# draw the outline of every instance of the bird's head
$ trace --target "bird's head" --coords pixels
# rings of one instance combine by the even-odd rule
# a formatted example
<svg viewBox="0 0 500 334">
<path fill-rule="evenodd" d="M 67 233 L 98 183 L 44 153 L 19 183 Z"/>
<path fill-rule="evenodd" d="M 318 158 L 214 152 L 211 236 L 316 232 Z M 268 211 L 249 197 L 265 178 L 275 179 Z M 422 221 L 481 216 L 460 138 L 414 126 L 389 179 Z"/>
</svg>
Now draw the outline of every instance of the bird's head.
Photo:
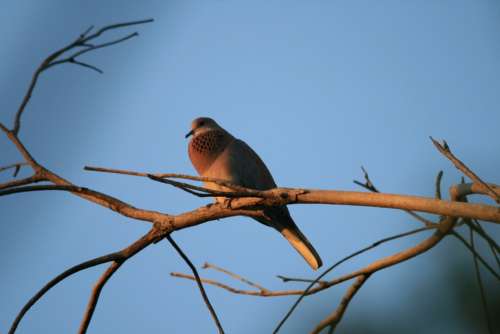
<svg viewBox="0 0 500 334">
<path fill-rule="evenodd" d="M 209 131 L 221 129 L 221 128 L 213 119 L 206 117 L 200 117 L 192 121 L 191 126 L 191 131 L 190 131 L 186 134 L 185 138 L 187 138 L 192 135 L 195 136 Z"/>
</svg>

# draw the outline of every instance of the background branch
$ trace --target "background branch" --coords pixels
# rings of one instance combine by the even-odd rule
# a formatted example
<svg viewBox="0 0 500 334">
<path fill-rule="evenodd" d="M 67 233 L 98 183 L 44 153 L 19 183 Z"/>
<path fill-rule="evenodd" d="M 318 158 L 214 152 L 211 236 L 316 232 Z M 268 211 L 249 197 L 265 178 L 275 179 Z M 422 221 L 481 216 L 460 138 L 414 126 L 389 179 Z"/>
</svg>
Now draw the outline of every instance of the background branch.
<svg viewBox="0 0 500 334">
<path fill-rule="evenodd" d="M 209 300 L 197 271 L 195 267 L 184 252 L 182 250 L 175 242 L 169 233 L 165 237 L 186 263 L 189 266 L 193 273 L 197 284 L 204 301 L 217 327 L 220 334 L 225 333 L 215 311 Z"/>
<path fill-rule="evenodd" d="M 147 20 L 133 21 L 109 25 L 100 29 L 94 34 L 88 35 L 93 28 L 92 26 L 79 36 L 76 40 L 64 47 L 56 51 L 47 57 L 36 70 L 29 85 L 28 89 L 15 116 L 12 134 L 17 135 L 21 126 L 21 117 L 31 97 L 40 75 L 44 71 L 53 66 L 65 63 L 71 63 L 76 64 L 102 72 L 102 71 L 91 65 L 80 62 L 76 60 L 77 57 L 87 52 L 93 51 L 97 49 L 113 45 L 124 41 L 130 38 L 138 35 L 136 32 L 122 38 L 95 46 L 89 43 L 107 31 L 121 28 L 153 22 L 153 19 L 145 19 Z M 71 56 L 61 60 L 56 60 L 62 55 L 78 47 L 84 47 L 84 49 L 77 52 Z"/>
</svg>

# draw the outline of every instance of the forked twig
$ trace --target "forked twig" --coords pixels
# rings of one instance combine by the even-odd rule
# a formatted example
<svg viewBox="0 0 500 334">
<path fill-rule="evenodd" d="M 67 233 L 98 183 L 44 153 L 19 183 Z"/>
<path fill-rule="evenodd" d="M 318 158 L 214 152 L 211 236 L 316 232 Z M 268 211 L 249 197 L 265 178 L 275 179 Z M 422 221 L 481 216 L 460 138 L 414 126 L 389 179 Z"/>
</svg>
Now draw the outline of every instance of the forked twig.
<svg viewBox="0 0 500 334">
<path fill-rule="evenodd" d="M 12 132 L 16 136 L 20 130 L 21 122 L 21 117 L 31 97 L 40 75 L 44 71 L 54 66 L 66 63 L 79 65 L 96 71 L 100 73 L 103 71 L 94 66 L 77 60 L 76 58 L 85 53 L 116 44 L 138 35 L 136 32 L 119 39 L 97 45 L 92 45 L 90 42 L 98 37 L 105 32 L 110 30 L 153 22 L 153 19 L 147 19 L 145 20 L 134 21 L 109 25 L 102 28 L 93 34 L 88 35 L 93 28 L 94 27 L 87 29 L 84 33 L 80 34 L 78 38 L 71 43 L 48 56 L 35 71 L 26 93 L 15 116 Z M 76 48 L 80 48 L 81 47 L 85 48 L 63 59 L 58 59 L 59 57 Z"/>
<path fill-rule="evenodd" d="M 13 177 L 15 177 L 18 175 L 18 171 L 19 173 L 21 167 L 24 166 L 28 165 L 28 163 L 24 162 L 20 162 L 16 163 L 5 166 L 0 167 L 0 172 L 2 172 L 9 169 L 14 169 Z"/>
<path fill-rule="evenodd" d="M 431 137 L 430 138 L 434 145 L 439 151 L 441 153 L 453 163 L 457 169 L 458 169 L 473 181 L 479 184 L 483 187 L 485 192 L 498 203 L 500 203 L 500 196 L 490 185 L 485 182 L 478 176 L 452 153 L 446 141 L 443 141 L 443 145 Z"/>
</svg>

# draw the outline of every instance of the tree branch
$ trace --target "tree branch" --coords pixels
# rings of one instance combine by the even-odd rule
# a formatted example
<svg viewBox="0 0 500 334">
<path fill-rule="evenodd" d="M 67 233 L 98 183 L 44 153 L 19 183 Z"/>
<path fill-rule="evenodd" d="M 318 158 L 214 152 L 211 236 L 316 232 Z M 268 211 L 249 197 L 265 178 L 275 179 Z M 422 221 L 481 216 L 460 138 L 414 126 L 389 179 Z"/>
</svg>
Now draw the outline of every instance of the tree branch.
<svg viewBox="0 0 500 334">
<path fill-rule="evenodd" d="M 486 296 L 483 285 L 480 271 L 478 263 L 478 256 L 473 252 L 473 258 L 474 266 L 476 277 L 478 283 L 483 310 L 489 334 L 493 334 L 493 328 L 488 308 Z M 472 228 L 469 228 L 470 243 L 473 250 L 475 250 L 474 234 Z"/>
<path fill-rule="evenodd" d="M 224 331 L 215 311 L 209 300 L 202 283 L 198 273 L 195 267 L 192 263 L 187 256 L 172 238 L 170 234 L 167 234 L 165 237 L 186 263 L 189 266 L 193 273 L 199 289 L 205 303 L 217 327 L 220 334 L 224 334 Z"/>
<path fill-rule="evenodd" d="M 118 270 L 123 262 L 114 261 L 108 268 L 101 276 L 96 283 L 94 287 L 85 312 L 82 320 L 80 326 L 78 333 L 81 334 L 85 334 L 87 331 L 89 325 L 102 290 L 104 286 L 115 272 Z"/>
<path fill-rule="evenodd" d="M 311 295 L 329 288 L 346 280 L 345 278 L 338 279 L 338 278 L 328 281 L 321 281 L 317 279 L 313 280 L 299 279 L 286 279 L 290 280 L 294 280 L 308 282 L 312 282 L 313 285 L 318 283 L 319 285 L 306 292 L 304 289 L 288 290 L 278 290 L 260 289 L 260 285 L 256 286 L 259 291 L 238 289 L 216 281 L 208 279 L 201 279 L 204 283 L 224 289 L 236 294 L 248 295 L 264 297 L 275 297 L 295 295 Z M 353 258 L 384 243 L 404 237 L 421 232 L 435 228 L 436 227 L 421 227 L 423 228 L 416 229 L 403 233 L 381 239 L 364 248 L 357 251 L 345 257 L 331 266 L 328 270 L 329 272 L 348 260 Z M 195 280 L 194 276 L 173 272 L 171 276 L 186 279 Z M 234 277 L 233 275 L 229 275 L 229 271 L 226 270 L 221 272 L 228 273 L 229 276 L 238 280 L 240 276 Z M 322 277 L 327 274 L 326 273 L 322 275 Z"/>
<path fill-rule="evenodd" d="M 461 161 L 454 156 L 445 140 L 442 144 L 430 137 L 431 140 L 437 149 L 454 164 L 457 169 L 458 169 L 468 177 L 475 183 L 476 183 L 482 188 L 483 192 L 492 198 L 498 203 L 500 203 L 500 196 L 498 191 L 486 183 Z"/>
<path fill-rule="evenodd" d="M 341 320 L 350 302 L 354 296 L 359 290 L 371 275 L 369 274 L 358 276 L 354 283 L 348 288 L 337 308 L 334 312 L 320 322 L 317 326 L 310 334 L 318 334 L 325 328 L 329 326 L 331 328 L 329 333 L 333 333 L 337 325 Z"/>
<path fill-rule="evenodd" d="M 68 269 L 51 280 L 30 299 L 24 306 L 14 320 L 9 331 L 9 334 L 14 334 L 20 322 L 28 310 L 47 292 L 53 287 L 68 277 L 78 272 L 107 262 L 122 263 L 146 247 L 155 242 L 159 241 L 162 237 L 161 233 L 155 225 L 148 233 L 129 246 L 117 252 L 112 253 L 89 260 L 74 266 Z M 93 295 L 96 304 L 100 292 L 100 288 L 96 296 Z M 91 313 L 88 319 L 90 322 Z"/>
<path fill-rule="evenodd" d="M 21 167 L 27 165 L 27 163 L 25 162 L 20 162 L 12 164 L 6 166 L 0 167 L 0 172 L 2 172 L 9 169 L 14 169 L 13 177 L 16 177 Z"/>
<path fill-rule="evenodd" d="M 149 23 L 153 21 L 153 19 L 148 19 L 146 20 L 134 21 L 116 24 L 105 26 L 92 35 L 88 35 L 93 27 L 89 28 L 71 43 L 48 56 L 39 66 L 36 70 L 29 85 L 28 89 L 15 116 L 12 132 L 15 136 L 19 133 L 21 122 L 21 117 L 31 97 L 40 75 L 44 71 L 50 67 L 64 63 L 74 63 L 98 71 L 102 71 L 93 66 L 76 60 L 77 57 L 87 52 L 119 43 L 138 35 L 137 33 L 133 33 L 122 38 L 95 46 L 88 43 L 98 37 L 103 33 L 110 30 L 136 25 Z M 61 60 L 57 60 L 60 56 L 77 47 L 85 47 L 85 49 L 77 52 L 71 56 Z"/>
<path fill-rule="evenodd" d="M 236 280 L 238 280 L 250 286 L 258 289 L 261 291 L 268 292 L 269 290 L 260 285 L 249 280 L 228 270 L 225 269 L 212 264 L 206 263 L 203 265 L 203 269 L 213 269 L 217 271 L 221 272 L 231 277 Z"/>
<path fill-rule="evenodd" d="M 47 292 L 53 287 L 66 278 L 80 271 L 105 263 L 113 261 L 121 256 L 119 252 L 115 252 L 110 254 L 109 254 L 92 259 L 79 264 L 72 267 L 63 272 L 50 281 L 31 298 L 23 307 L 17 315 L 11 326 L 11 327 L 8 333 L 10 334 L 14 334 L 20 322 L 29 309 Z"/>
</svg>

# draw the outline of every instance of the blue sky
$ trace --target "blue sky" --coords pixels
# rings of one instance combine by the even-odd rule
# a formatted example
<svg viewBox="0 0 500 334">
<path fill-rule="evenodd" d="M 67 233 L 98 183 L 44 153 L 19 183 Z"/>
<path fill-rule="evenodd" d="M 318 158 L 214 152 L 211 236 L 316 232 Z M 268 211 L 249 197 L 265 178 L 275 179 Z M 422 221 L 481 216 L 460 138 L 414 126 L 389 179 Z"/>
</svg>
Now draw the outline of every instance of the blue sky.
<svg viewBox="0 0 500 334">
<path fill-rule="evenodd" d="M 363 178 L 359 166 L 364 165 L 382 192 L 433 196 L 435 174 L 443 168 L 446 187 L 462 176 L 435 150 L 427 136 L 446 139 L 455 153 L 486 180 L 499 183 L 500 65 L 500 4 L 495 1 L 250 1 L 149 1 L 124 3 L 120 1 L 50 1 L 21 0 L 4 2 L 0 11 L 1 42 L 0 47 L 0 121 L 10 125 L 35 67 L 51 52 L 68 43 L 90 26 L 154 17 L 155 23 L 136 28 L 141 37 L 81 58 L 105 70 L 103 75 L 76 66 L 62 65 L 43 74 L 23 118 L 21 138 L 39 162 L 77 184 L 109 193 L 137 206 L 177 214 L 208 203 L 166 186 L 131 177 L 83 172 L 85 164 L 142 171 L 196 173 L 188 160 L 185 134 L 193 117 L 208 116 L 253 147 L 267 164 L 279 185 L 293 187 L 358 190 L 351 180 Z M 18 310 L 46 281 L 73 264 L 125 247 L 147 231 L 149 224 L 128 219 L 64 193 L 31 193 L 1 198 L 0 236 L 0 332 L 5 332 Z M 169 277 L 171 271 L 189 272 L 187 267 L 164 241 L 128 261 L 105 287 L 90 328 L 91 333 L 180 332 L 211 332 L 214 326 L 193 283 Z M 277 274 L 308 277 L 315 275 L 279 234 L 246 218 L 232 218 L 177 232 L 173 236 L 199 267 L 207 260 L 243 275 L 273 289 L 288 288 L 273 277 Z M 403 213 L 384 209 L 309 205 L 290 207 L 294 219 L 321 255 L 326 265 L 380 238 L 420 226 Z M 467 253 L 453 240 L 447 240 L 430 253 L 372 277 L 352 304 L 345 322 L 354 322 L 362 316 L 387 317 L 395 310 L 404 310 L 409 319 L 422 314 L 412 308 L 413 288 L 419 284 L 440 280 L 449 261 L 471 264 Z M 29 312 L 19 328 L 19 333 L 76 331 L 91 288 L 104 266 L 76 275 L 53 290 Z M 208 286 L 207 291 L 228 333 L 270 332 L 295 298 L 264 299 L 234 295 Z M 308 299 L 291 319 L 284 333 L 306 331 L 333 309 L 345 289 L 344 285 Z M 385 246 L 338 269 L 336 275 L 349 272 L 379 257 L 405 248 L 423 238 L 424 234 Z M 0 166 L 20 160 L 12 145 L 0 135 Z M 453 326 L 452 317 L 435 320 L 424 327 L 429 333 Z M 202 275 L 232 283 L 216 273 L 202 271 Z M 436 292 L 444 306 L 453 301 Z M 2 172 L 0 182 L 11 176 Z M 373 310 L 373 302 L 384 302 Z M 102 40 L 121 35 L 120 31 Z M 486 225 L 497 237 L 499 232 Z"/>
</svg>

